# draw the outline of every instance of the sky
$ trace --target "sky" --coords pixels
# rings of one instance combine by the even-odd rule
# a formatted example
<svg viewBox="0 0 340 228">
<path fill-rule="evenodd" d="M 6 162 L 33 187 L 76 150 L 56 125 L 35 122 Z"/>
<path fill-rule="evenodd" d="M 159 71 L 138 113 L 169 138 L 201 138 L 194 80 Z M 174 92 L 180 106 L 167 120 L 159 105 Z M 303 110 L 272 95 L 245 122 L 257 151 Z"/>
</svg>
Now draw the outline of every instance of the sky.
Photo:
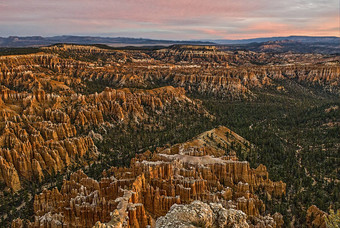
<svg viewBox="0 0 340 228">
<path fill-rule="evenodd" d="M 15 36 L 28 36 L 37 35 L 44 36 L 67 35 L 84 35 L 114 37 L 118 36 L 144 38 L 183 40 L 214 39 L 242 39 L 264 37 L 298 35 L 321 36 L 340 36 L 340 0 L 0 0 L 0 37 Z"/>
</svg>

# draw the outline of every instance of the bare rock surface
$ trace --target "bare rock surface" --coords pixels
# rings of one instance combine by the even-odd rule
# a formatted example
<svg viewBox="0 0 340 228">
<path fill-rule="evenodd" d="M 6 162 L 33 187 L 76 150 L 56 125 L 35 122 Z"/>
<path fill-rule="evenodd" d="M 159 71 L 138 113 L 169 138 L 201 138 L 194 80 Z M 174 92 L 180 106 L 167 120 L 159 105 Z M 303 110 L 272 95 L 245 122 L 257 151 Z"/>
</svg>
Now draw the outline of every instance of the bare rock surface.
<svg viewBox="0 0 340 228">
<path fill-rule="evenodd" d="M 221 227 L 231 227 L 248 228 L 249 226 L 246 221 L 247 215 L 240 210 L 228 209 L 223 208 L 221 204 L 215 204 L 213 203 L 207 204 L 200 201 L 195 201 L 190 204 L 186 205 L 180 205 L 174 204 L 166 215 L 157 219 L 156 223 L 156 227 L 162 228 L 171 227 L 175 228 L 186 227 L 209 227 L 214 228 Z"/>
</svg>

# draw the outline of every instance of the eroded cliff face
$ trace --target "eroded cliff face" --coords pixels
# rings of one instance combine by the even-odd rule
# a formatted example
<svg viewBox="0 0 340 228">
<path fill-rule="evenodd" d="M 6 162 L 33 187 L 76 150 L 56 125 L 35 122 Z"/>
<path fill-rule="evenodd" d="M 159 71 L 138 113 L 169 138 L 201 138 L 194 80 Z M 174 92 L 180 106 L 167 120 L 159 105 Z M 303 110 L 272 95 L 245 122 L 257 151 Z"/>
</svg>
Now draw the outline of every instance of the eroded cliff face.
<svg viewBox="0 0 340 228">
<path fill-rule="evenodd" d="M 207 204 L 200 201 L 195 201 L 188 205 L 180 205 L 174 204 L 166 215 L 157 219 L 156 223 L 156 227 L 162 228 L 169 227 L 179 228 L 182 227 L 220 227 L 233 227 L 248 228 L 249 226 L 246 220 L 247 217 L 246 214 L 239 210 L 231 209 L 226 209 L 220 204 L 213 203 Z"/>
<path fill-rule="evenodd" d="M 223 47 L 205 46 L 174 46 L 169 48 L 163 49 L 156 51 L 151 54 L 154 58 L 162 62 L 175 64 L 171 68 L 172 72 L 168 74 L 166 78 L 173 83 L 180 86 L 184 86 L 188 90 L 206 94 L 233 97 L 253 97 L 251 91 L 257 88 L 273 88 L 280 87 L 280 81 L 296 81 L 303 86 L 318 86 L 329 92 L 339 94 L 340 74 L 339 57 L 328 57 L 320 55 L 304 54 L 269 54 L 246 51 L 239 51 L 235 52 L 223 51 Z"/>
<path fill-rule="evenodd" d="M 205 207 L 209 209 L 207 216 L 212 217 L 214 213 L 220 214 L 222 218 L 207 218 L 207 227 L 219 227 L 215 224 L 239 224 L 266 227 L 282 227 L 282 217 L 278 213 L 274 216 L 264 215 L 265 205 L 254 192 L 262 191 L 275 197 L 280 197 L 285 194 L 286 186 L 283 182 L 274 182 L 269 179 L 265 166 L 261 165 L 255 169 L 251 169 L 247 161 L 238 161 L 233 150 L 227 155 L 223 149 L 234 143 L 239 144 L 242 149 L 246 150 L 251 144 L 235 133 L 224 127 L 219 128 L 203 133 L 193 140 L 166 148 L 159 148 L 153 154 L 149 151 L 134 158 L 129 168 L 118 168 L 114 167 L 103 172 L 105 177 L 98 181 L 89 178 L 81 171 L 72 174 L 69 180 L 65 180 L 61 189 L 46 190 L 35 196 L 34 205 L 35 221 L 30 223 L 29 227 L 60 227 L 64 226 L 79 227 L 144 227 L 148 225 L 155 226 L 155 220 L 161 216 L 167 216 L 156 221 L 160 228 L 167 223 L 169 217 L 186 207 L 172 205 L 189 204 L 196 200 L 190 207 Z M 20 223 L 19 219 L 12 224 Z M 233 221 L 236 215 L 238 220 Z"/>
<path fill-rule="evenodd" d="M 184 89 L 169 87 L 164 87 L 151 90 L 109 89 L 109 87 L 99 94 L 83 95 L 72 93 L 63 95 L 47 94 L 42 90 L 37 90 L 32 93 L 26 92 L 19 93 L 5 88 L 1 90 L 0 96 L 2 109 L 0 119 L 0 180 L 15 191 L 20 189 L 19 177 L 29 181 L 36 180 L 42 180 L 45 172 L 52 174 L 64 171 L 66 167 L 73 163 L 87 164 L 82 158 L 86 155 L 88 159 L 94 161 L 97 153 L 91 137 L 79 135 L 76 129 L 80 127 L 84 129 L 94 126 L 104 126 L 109 127 L 113 124 L 122 124 L 130 120 L 141 121 L 148 117 L 149 112 L 162 111 L 164 107 L 174 102 L 193 102 L 185 96 Z"/>
<path fill-rule="evenodd" d="M 327 227 L 326 224 L 327 213 L 321 210 L 317 207 L 314 205 L 313 205 L 308 208 L 306 218 L 306 222 L 307 226 L 311 228 L 314 227 L 326 228 Z"/>
<path fill-rule="evenodd" d="M 261 50 L 256 51 L 246 50 L 244 48 L 232 50 L 230 47 L 221 45 L 213 46 L 191 45 L 175 45 L 151 52 L 146 52 L 155 59 L 161 61 L 179 64 L 187 63 L 200 65 L 201 64 L 218 66 L 223 64 L 231 66 L 252 65 L 282 64 L 297 63 L 312 63 L 338 60 L 338 57 L 334 55 L 310 54 L 301 54 L 289 52 L 278 52 L 266 53 Z M 266 48 L 265 44 L 262 48 Z"/>
<path fill-rule="evenodd" d="M 317 87 L 324 91 L 339 94 L 340 70 L 339 57 L 328 57 L 321 55 L 301 55 L 287 54 L 281 55 L 239 51 L 231 52 L 220 50 L 215 47 L 200 47 L 194 46 L 178 47 L 156 51 L 130 51 L 107 50 L 95 47 L 74 45 L 60 45 L 44 49 L 45 53 L 19 56 L 0 57 L 0 182 L 17 192 L 27 181 L 42 181 L 45 176 L 65 172 L 70 165 L 75 164 L 85 167 L 96 160 L 99 153 L 92 139 L 100 141 L 103 137 L 91 130 L 97 128 L 106 129 L 133 121 L 142 125 L 143 121 L 161 114 L 175 105 L 193 107 L 194 112 L 202 112 L 208 115 L 202 106 L 187 97 L 184 91 L 217 97 L 246 98 L 256 98 L 256 91 L 277 90 L 283 93 L 289 92 L 283 85 L 291 82 L 305 87 Z M 104 172 L 105 178 L 98 181 L 88 177 L 81 171 L 75 172 L 63 185 L 61 189 L 46 190 L 35 196 L 34 205 L 35 220 L 28 223 L 30 227 L 61 227 L 66 226 L 93 227 L 142 227 L 169 224 L 182 211 L 196 223 L 214 227 L 234 225 L 256 227 L 281 227 L 283 223 L 281 214 L 265 215 L 265 205 L 256 194 L 263 191 L 270 198 L 280 197 L 286 193 L 286 185 L 282 182 L 274 182 L 270 180 L 265 166 L 261 165 L 254 169 L 245 161 L 239 161 L 232 148 L 233 141 L 244 151 L 250 150 L 251 144 L 226 128 L 222 127 L 202 134 L 191 141 L 139 155 L 133 159 L 129 168 L 112 168 Z M 206 219 L 197 218 L 192 212 L 196 208 L 206 209 Z M 308 218 L 312 224 L 321 224 L 321 216 L 312 212 Z M 24 223 L 19 219 L 13 222 L 13 227 L 22 227 Z M 149 121 L 150 128 L 159 127 L 157 121 Z M 139 88 L 153 88 L 165 85 L 155 89 L 134 89 Z M 179 224 L 189 222 L 184 219 Z"/>
<path fill-rule="evenodd" d="M 227 209 L 223 207 L 221 203 L 204 203 L 200 201 L 194 201 L 191 203 L 186 205 L 182 205 L 174 204 L 166 215 L 158 218 L 156 222 L 156 227 L 162 228 L 169 227 L 179 228 L 184 227 L 200 227 L 219 228 L 236 227 L 243 228 L 254 227 L 254 225 L 247 221 L 247 215 L 240 210 L 230 209 L 232 208 Z M 262 217 L 260 222 L 255 227 L 279 227 L 283 226 L 282 217 L 283 216 L 278 213 L 276 213 L 272 216 L 266 216 Z"/>
<path fill-rule="evenodd" d="M 43 49 L 46 53 L 18 56 L 0 57 L 0 82 L 8 88 L 19 88 L 23 90 L 42 89 L 48 92 L 53 91 L 60 92 L 72 89 L 82 93 L 87 90 L 87 82 L 95 82 L 117 87 L 153 87 L 158 84 L 184 87 L 187 91 L 221 97 L 244 98 L 254 98 L 254 90 L 261 89 L 276 88 L 280 91 L 285 91 L 284 82 L 293 82 L 305 87 L 319 87 L 330 93 L 340 94 L 339 87 L 340 81 L 340 57 L 329 57 L 321 55 L 303 54 L 270 54 L 250 52 L 235 52 L 224 51 L 212 46 L 177 46 L 150 52 L 136 51 L 116 51 L 87 46 L 67 45 L 62 45 Z"/>
<path fill-rule="evenodd" d="M 168 86 L 150 90 L 134 89 L 117 89 L 107 88 L 98 93 L 88 94 L 81 94 L 76 92 L 71 88 L 83 87 L 81 79 L 65 75 L 59 76 L 51 71 L 60 67 L 66 69 L 68 65 L 76 64 L 74 60 L 62 60 L 54 55 L 44 54 L 34 54 L 36 55 L 0 57 L 0 80 L 1 84 L 0 91 L 0 180 L 14 191 L 20 190 L 22 180 L 35 181 L 42 181 L 47 174 L 51 175 L 64 172 L 69 165 L 74 164 L 86 165 L 95 161 L 98 153 L 91 137 L 85 133 L 96 125 L 109 128 L 113 125 L 122 124 L 131 121 L 140 122 L 149 117 L 149 114 L 162 112 L 163 108 L 170 107 L 175 103 L 181 103 L 196 106 L 195 102 L 186 97 L 184 89 Z"/>
<path fill-rule="evenodd" d="M 58 104 L 61 100 L 61 97 L 53 94 L 46 94 L 41 90 L 30 93 L 19 93 L 3 88 L 0 95 L 2 101 L 2 105 L 0 120 L 0 181 L 5 182 L 7 186 L 16 191 L 21 187 L 19 179 L 31 181 L 40 181 L 44 178 L 45 172 L 51 175 L 59 172 L 63 172 L 66 167 L 75 162 L 83 162 L 82 157 L 88 154 L 89 158 L 96 158 L 96 149 L 91 138 L 86 136 L 79 136 L 74 125 L 71 123 L 69 115 L 59 109 Z"/>
<path fill-rule="evenodd" d="M 185 63 L 194 63 L 198 64 L 205 63 L 218 63 L 230 61 L 232 57 L 233 52 L 226 52 L 220 51 L 214 46 L 206 46 L 184 45 L 174 45 L 174 46 L 156 51 L 151 54 L 151 56 L 162 61 L 167 62 L 174 63 L 178 62 Z"/>
</svg>

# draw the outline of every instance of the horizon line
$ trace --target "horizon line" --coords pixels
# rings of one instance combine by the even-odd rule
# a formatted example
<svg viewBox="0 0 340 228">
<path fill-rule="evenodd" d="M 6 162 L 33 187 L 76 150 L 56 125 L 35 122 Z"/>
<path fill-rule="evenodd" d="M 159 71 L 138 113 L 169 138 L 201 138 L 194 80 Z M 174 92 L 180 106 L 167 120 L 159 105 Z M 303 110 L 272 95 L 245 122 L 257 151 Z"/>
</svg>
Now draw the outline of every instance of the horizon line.
<svg viewBox="0 0 340 228">
<path fill-rule="evenodd" d="M 224 40 L 236 41 L 249 40 L 257 39 L 274 38 L 280 38 L 299 37 L 322 38 L 340 38 L 340 36 L 335 36 L 329 35 L 323 36 L 303 35 L 297 35 L 277 36 L 268 36 L 258 37 L 248 38 L 232 39 L 224 38 L 226 39 L 221 38 L 219 39 L 213 38 L 209 39 L 167 39 L 151 38 L 143 37 L 123 36 L 111 36 L 91 35 L 68 35 L 64 34 L 62 35 L 52 35 L 48 36 L 38 35 L 10 35 L 6 37 L 7 36 L 0 36 L 0 38 L 6 38 L 17 37 L 21 38 L 36 37 L 48 38 L 59 37 L 83 37 L 104 38 L 118 38 L 139 39 L 153 40 L 168 41 L 203 41 Z"/>
</svg>

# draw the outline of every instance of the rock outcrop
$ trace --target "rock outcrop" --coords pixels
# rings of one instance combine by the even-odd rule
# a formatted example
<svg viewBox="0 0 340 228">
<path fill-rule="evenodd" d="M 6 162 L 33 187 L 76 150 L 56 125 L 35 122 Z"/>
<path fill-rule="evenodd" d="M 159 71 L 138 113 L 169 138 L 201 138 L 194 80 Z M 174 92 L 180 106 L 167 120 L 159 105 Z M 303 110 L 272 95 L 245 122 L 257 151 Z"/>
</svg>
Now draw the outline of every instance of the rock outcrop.
<svg viewBox="0 0 340 228">
<path fill-rule="evenodd" d="M 88 91 L 88 82 L 97 82 L 119 87 L 153 87 L 158 84 L 164 84 L 183 87 L 188 91 L 222 97 L 240 98 L 245 97 L 254 97 L 253 90 L 258 89 L 275 88 L 279 87 L 281 91 L 286 91 L 283 85 L 296 82 L 301 86 L 308 88 L 319 87 L 330 93 L 339 94 L 340 74 L 339 56 L 331 57 L 314 54 L 271 54 L 239 51 L 235 52 L 225 51 L 213 46 L 176 46 L 151 52 L 107 50 L 89 46 L 65 45 L 59 45 L 42 49 L 50 54 L 35 54 L 22 56 L 0 57 L 0 83 L 9 88 L 20 87 L 24 89 L 43 89 L 47 91 L 64 91 L 75 89 L 80 92 Z M 67 56 L 70 58 L 62 58 L 57 55 Z"/>
<path fill-rule="evenodd" d="M 107 129 L 133 121 L 140 126 L 147 122 L 146 128 L 162 127 L 157 119 L 173 107 L 190 107 L 193 111 L 210 115 L 199 104 L 185 95 L 185 91 L 221 98 L 256 98 L 257 91 L 276 91 L 283 94 L 295 89 L 310 89 L 311 94 L 316 90 L 340 95 L 340 57 L 315 54 L 279 54 L 244 51 L 225 51 L 223 47 L 205 46 L 174 46 L 158 50 L 112 50 L 89 46 L 69 45 L 57 45 L 41 49 L 41 53 L 26 55 L 0 56 L 0 182 L 16 192 L 26 183 L 43 181 L 45 177 L 64 172 L 73 164 L 84 167 L 96 161 L 98 153 L 95 143 L 101 142 Z M 227 128 L 221 127 L 205 133 L 188 142 L 137 155 L 132 161 L 130 167 L 121 168 L 113 167 L 105 171 L 101 180 L 94 180 L 80 171 L 73 173 L 69 179 L 65 180 L 61 189 L 45 190 L 34 198 L 34 221 L 28 222 L 30 227 L 140 227 L 155 226 L 157 218 L 160 224 L 166 224 L 179 211 L 188 209 L 188 217 L 195 207 L 206 208 L 208 221 L 192 216 L 193 223 L 214 227 L 230 225 L 256 227 L 283 227 L 283 220 L 280 214 L 266 215 L 265 203 L 257 196 L 259 192 L 267 195 L 269 200 L 286 194 L 286 185 L 282 181 L 274 182 L 270 180 L 266 167 L 261 165 L 254 169 L 245 161 L 239 161 L 234 150 L 235 146 L 243 152 L 248 152 L 253 145 Z M 324 214 L 312 207 L 309 211 L 307 220 L 311 225 L 324 226 Z M 13 220 L 13 227 L 23 227 L 23 220 Z M 100 135 L 95 129 L 103 130 Z M 277 48 L 271 44 L 267 48 Z"/>
<path fill-rule="evenodd" d="M 92 139 L 98 139 L 98 135 L 88 133 L 94 126 L 108 128 L 114 125 L 124 124 L 130 121 L 141 122 L 146 119 L 151 119 L 150 114 L 160 113 L 166 108 L 171 108 L 172 104 L 182 103 L 193 107 L 199 106 L 187 97 L 183 88 L 176 88 L 169 86 L 149 90 L 137 89 L 119 89 L 105 88 L 100 93 L 82 94 L 76 92 L 77 88 L 84 88 L 81 78 L 75 78 L 78 75 L 61 73 L 68 70 L 88 67 L 87 63 L 70 59 L 63 59 L 53 54 L 35 54 L 32 55 L 0 57 L 0 182 L 15 191 L 19 190 L 23 180 L 32 181 L 42 181 L 46 176 L 64 172 L 71 164 L 86 165 L 95 161 L 97 156 L 97 151 Z M 85 49 L 86 53 L 96 53 L 102 49 Z M 80 51 L 74 46 L 72 50 Z"/>
<path fill-rule="evenodd" d="M 183 209 L 191 211 L 188 215 L 183 214 L 183 219 L 190 216 L 195 207 L 202 207 L 205 211 L 207 218 L 202 220 L 198 219 L 199 213 L 192 217 L 189 223 L 201 222 L 210 227 L 228 226 L 232 224 L 267 227 L 282 227 L 282 218 L 278 213 L 274 216 L 264 215 L 265 205 L 254 192 L 262 191 L 275 197 L 280 197 L 285 194 L 286 186 L 283 182 L 273 182 L 269 180 L 267 171 L 263 165 L 256 169 L 251 169 L 248 162 L 238 160 L 233 149 L 227 155 L 225 150 L 231 143 L 236 144 L 243 150 L 249 149 L 250 143 L 225 127 L 220 127 L 204 133 L 193 140 L 166 148 L 159 148 L 153 154 L 149 151 L 134 158 L 129 168 L 122 168 L 113 167 L 103 173 L 105 177 L 98 181 L 89 178 L 81 171 L 72 174 L 69 180 L 65 180 L 61 189 L 46 190 L 35 196 L 34 205 L 35 221 L 30 223 L 30 227 L 48 227 L 52 226 L 81 227 L 143 227 L 155 225 L 155 220 L 161 216 L 166 216 L 156 221 L 159 226 L 166 225 L 170 217 Z M 191 204 L 190 206 L 180 206 L 180 204 Z"/>
<path fill-rule="evenodd" d="M 324 212 L 314 205 L 313 205 L 308 208 L 306 218 L 306 222 L 307 226 L 311 228 L 313 227 L 326 228 L 326 221 L 327 213 Z"/>
<path fill-rule="evenodd" d="M 215 228 L 231 227 L 248 228 L 249 226 L 246 220 L 247 217 L 246 214 L 239 210 L 231 209 L 227 209 L 223 208 L 221 204 L 211 203 L 209 204 L 203 203 L 200 201 L 195 201 L 190 204 L 186 205 L 180 205 L 174 204 L 166 215 L 157 219 L 156 223 L 156 227 L 162 228 L 171 227 L 175 228 L 186 227 L 205 227 L 210 228 L 217 227 Z"/>
</svg>

